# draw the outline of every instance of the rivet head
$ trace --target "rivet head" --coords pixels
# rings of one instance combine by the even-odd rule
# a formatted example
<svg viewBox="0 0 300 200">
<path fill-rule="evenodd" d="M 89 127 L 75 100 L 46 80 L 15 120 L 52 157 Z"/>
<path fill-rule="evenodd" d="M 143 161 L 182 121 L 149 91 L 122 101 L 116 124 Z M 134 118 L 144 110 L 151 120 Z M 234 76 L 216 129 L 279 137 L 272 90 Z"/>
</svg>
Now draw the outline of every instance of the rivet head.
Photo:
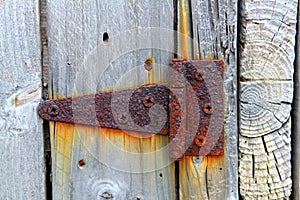
<svg viewBox="0 0 300 200">
<path fill-rule="evenodd" d="M 204 107 L 203 108 L 204 113 L 209 114 L 209 115 L 212 114 L 213 110 L 211 104 L 212 103 L 205 103 Z"/>
<path fill-rule="evenodd" d="M 194 140 L 195 144 L 199 147 L 201 147 L 205 144 L 206 140 L 206 137 L 203 135 L 197 135 Z"/>
<path fill-rule="evenodd" d="M 151 96 L 146 96 L 143 100 L 143 105 L 146 107 L 150 107 L 154 105 L 155 103 L 155 99 Z"/>
<path fill-rule="evenodd" d="M 195 77 L 197 81 L 202 82 L 203 80 L 203 78 L 200 70 L 198 69 L 195 73 Z"/>
</svg>

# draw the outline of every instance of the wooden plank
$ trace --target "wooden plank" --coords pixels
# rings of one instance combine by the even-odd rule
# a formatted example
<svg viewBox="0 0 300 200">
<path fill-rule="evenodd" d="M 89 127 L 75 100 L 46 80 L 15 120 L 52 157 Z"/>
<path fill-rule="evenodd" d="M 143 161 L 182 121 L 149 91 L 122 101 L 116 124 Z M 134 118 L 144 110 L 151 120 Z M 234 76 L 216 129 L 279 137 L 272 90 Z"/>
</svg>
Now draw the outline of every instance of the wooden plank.
<svg viewBox="0 0 300 200">
<path fill-rule="evenodd" d="M 151 49 L 152 45 L 169 43 L 173 48 L 173 37 L 166 38 L 159 32 L 147 32 L 142 28 L 155 27 L 173 29 L 173 8 L 172 1 L 155 1 L 151 0 L 139 1 L 66 1 L 48 1 L 48 33 L 49 39 L 50 97 L 54 98 L 91 93 L 98 91 L 136 86 L 141 84 L 166 81 L 168 73 L 168 64 L 172 57 L 172 52 L 166 52 L 156 49 Z M 51 123 L 51 132 L 53 164 L 53 199 L 175 199 L 174 164 L 166 163 L 169 154 L 162 148 L 168 144 L 168 136 L 154 136 L 147 138 L 141 138 L 126 134 L 121 131 L 55 123 Z M 153 58 L 153 69 L 149 72 L 144 69 L 143 62 L 148 58 Z M 109 40 L 103 43 L 103 33 L 108 32 Z M 141 28 L 138 30 L 131 30 L 135 28 Z"/>
<path fill-rule="evenodd" d="M 231 0 L 225 1 L 220 1 L 192 0 L 191 5 L 192 21 L 194 41 L 193 40 L 195 59 L 222 59 L 225 63 L 225 103 L 225 136 L 226 140 L 225 155 L 221 156 L 187 157 L 179 163 L 180 199 L 238 199 L 237 169 L 238 165 L 237 150 L 237 104 L 236 93 L 237 89 L 236 76 L 237 72 L 236 57 L 237 14 L 237 3 Z"/>
<path fill-rule="evenodd" d="M 42 127 L 42 121 L 37 114 L 37 108 L 38 104 L 41 99 L 41 65 L 40 46 L 39 23 L 39 8 L 38 1 L 32 0 L 17 0 L 15 1 L 0 1 L 0 70 L 0 131 L 0 157 L 1 161 L 0 166 L 1 170 L 0 177 L 0 199 L 45 199 L 44 149 L 44 145 Z"/>
<path fill-rule="evenodd" d="M 295 42 L 297 7 L 298 2 L 296 0 L 288 2 L 284 0 L 268 1 L 254 1 L 242 0 L 241 7 L 240 54 L 240 118 L 239 163 L 240 195 L 245 199 L 286 199 L 290 196 L 292 183 L 291 176 L 291 123 L 290 114 L 293 95 L 293 66 L 295 55 Z"/>
<path fill-rule="evenodd" d="M 298 14 L 297 33 L 296 46 L 295 50 L 296 52 L 296 56 L 294 80 L 294 96 L 292 108 L 292 117 L 293 121 L 292 122 L 293 126 L 292 131 L 292 160 L 293 158 L 292 167 L 293 171 L 292 172 L 293 185 L 292 190 L 292 195 L 293 199 L 299 199 L 300 197 L 300 185 L 299 181 L 300 171 L 300 139 L 299 135 L 300 131 L 300 114 L 299 116 L 300 110 L 300 89 L 299 91 L 300 85 L 300 49 L 299 51 L 300 43 L 300 26 L 299 22 L 300 16 L 300 7 L 298 2 Z"/>
</svg>

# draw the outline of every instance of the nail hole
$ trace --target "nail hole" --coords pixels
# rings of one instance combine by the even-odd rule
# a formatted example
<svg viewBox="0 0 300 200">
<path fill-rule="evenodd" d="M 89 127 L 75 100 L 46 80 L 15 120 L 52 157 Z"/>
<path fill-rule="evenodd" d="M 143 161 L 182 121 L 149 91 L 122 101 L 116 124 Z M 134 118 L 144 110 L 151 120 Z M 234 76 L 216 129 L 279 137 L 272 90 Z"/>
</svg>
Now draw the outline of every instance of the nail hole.
<svg viewBox="0 0 300 200">
<path fill-rule="evenodd" d="M 113 199 L 114 198 L 112 194 L 110 192 L 106 191 L 104 192 L 98 196 L 102 199 Z"/>
<path fill-rule="evenodd" d="M 147 58 L 145 62 L 144 63 L 144 68 L 148 71 L 150 71 L 152 68 L 153 63 L 152 65 L 153 61 L 152 58 Z"/>
<path fill-rule="evenodd" d="M 161 172 L 159 175 L 162 179 L 163 176 Z"/>
<path fill-rule="evenodd" d="M 219 169 L 222 170 L 222 168 Z"/>
<path fill-rule="evenodd" d="M 84 165 L 85 167 L 86 162 L 85 164 L 85 161 L 82 159 L 78 161 L 78 165 L 81 169 Z"/>
<path fill-rule="evenodd" d="M 107 32 L 104 32 L 103 35 L 103 42 L 104 44 L 108 44 L 109 36 Z"/>
</svg>

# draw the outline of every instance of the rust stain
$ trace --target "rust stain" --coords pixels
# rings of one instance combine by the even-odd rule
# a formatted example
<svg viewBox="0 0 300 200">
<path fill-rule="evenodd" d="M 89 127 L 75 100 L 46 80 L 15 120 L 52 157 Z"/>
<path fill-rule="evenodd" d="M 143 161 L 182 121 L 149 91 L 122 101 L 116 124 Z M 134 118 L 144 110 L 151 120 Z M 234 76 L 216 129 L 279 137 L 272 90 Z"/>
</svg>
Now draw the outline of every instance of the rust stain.
<svg viewBox="0 0 300 200">
<path fill-rule="evenodd" d="M 154 83 L 155 68 L 155 64 L 153 56 L 150 54 L 144 62 L 144 66 L 147 72 L 147 79 L 148 77 L 147 83 Z"/>
<path fill-rule="evenodd" d="M 153 60 L 152 56 L 147 56 L 149 57 L 145 60 L 144 64 L 144 68 L 148 71 L 152 70 L 153 66 Z"/>
<path fill-rule="evenodd" d="M 226 165 L 223 163 L 226 163 L 226 159 L 227 155 L 226 148 L 224 148 L 223 153 L 223 155 L 213 156 L 206 156 L 207 160 L 207 168 L 213 171 L 218 172 L 221 170 L 226 170 L 222 168 Z M 225 147 L 226 145 L 226 141 L 224 138 L 224 142 L 223 146 Z"/>
<path fill-rule="evenodd" d="M 199 53 L 196 53 L 194 56 L 194 60 L 200 60 L 200 56 Z"/>
<path fill-rule="evenodd" d="M 226 158 L 225 154 L 221 156 L 207 156 L 207 168 L 211 170 L 211 171 L 218 172 L 221 170 L 219 169 L 223 170 L 224 164 L 226 160 Z"/>
</svg>

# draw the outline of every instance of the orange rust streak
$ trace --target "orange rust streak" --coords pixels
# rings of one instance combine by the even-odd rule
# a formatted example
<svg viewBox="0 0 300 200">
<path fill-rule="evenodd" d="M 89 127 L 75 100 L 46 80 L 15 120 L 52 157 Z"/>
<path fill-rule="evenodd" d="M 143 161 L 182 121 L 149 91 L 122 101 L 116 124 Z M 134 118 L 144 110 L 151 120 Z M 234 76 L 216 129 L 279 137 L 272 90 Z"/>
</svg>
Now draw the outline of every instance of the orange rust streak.
<svg viewBox="0 0 300 200">
<path fill-rule="evenodd" d="M 65 123 L 55 122 L 57 123 L 51 123 L 51 126 L 55 126 L 55 133 L 51 133 L 51 134 L 55 134 L 54 140 L 54 144 L 50 145 L 52 146 L 52 150 L 55 154 L 54 156 L 56 157 L 55 162 L 55 168 L 54 168 L 58 175 L 59 176 L 55 178 L 57 179 L 61 179 L 62 184 L 62 188 L 64 188 L 68 187 L 68 178 L 69 180 L 68 174 L 70 174 L 72 161 L 73 137 L 74 139 L 74 125 Z M 60 160 L 58 159 L 61 158 Z"/>
<path fill-rule="evenodd" d="M 141 152 L 141 145 L 143 145 L 144 147 L 149 146 L 147 149 L 152 149 L 151 145 L 155 139 L 159 139 L 164 136 L 159 135 L 155 135 L 144 137 L 138 132 L 132 132 L 134 131 L 126 132 L 121 130 L 109 128 L 104 128 L 73 124 L 66 123 L 56 122 L 56 134 L 55 132 L 56 152 L 61 153 L 63 157 L 62 158 L 63 172 L 68 165 L 69 164 L 65 161 L 69 161 L 74 145 L 74 137 L 78 137 L 81 132 L 81 137 L 85 137 L 75 141 L 86 143 L 84 145 L 88 146 L 92 146 L 93 141 L 88 138 L 92 138 L 95 136 L 95 132 L 98 136 L 98 138 L 103 138 L 103 137 L 107 138 L 107 142 L 118 143 L 117 145 L 120 145 L 119 141 L 122 141 L 124 150 L 130 152 Z M 147 144 L 146 146 L 143 144 Z"/>
<path fill-rule="evenodd" d="M 223 155 L 221 156 L 207 156 L 208 160 L 207 158 L 207 168 L 209 168 L 211 170 L 219 170 L 220 167 L 223 166 L 225 156 Z"/>
</svg>

